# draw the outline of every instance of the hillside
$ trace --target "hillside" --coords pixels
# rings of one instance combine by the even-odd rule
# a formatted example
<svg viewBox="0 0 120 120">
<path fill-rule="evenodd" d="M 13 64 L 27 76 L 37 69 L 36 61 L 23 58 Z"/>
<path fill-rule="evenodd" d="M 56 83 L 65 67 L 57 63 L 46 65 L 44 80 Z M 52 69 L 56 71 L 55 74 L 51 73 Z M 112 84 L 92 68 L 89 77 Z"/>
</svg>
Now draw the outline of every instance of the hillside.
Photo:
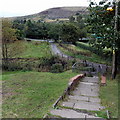
<svg viewBox="0 0 120 120">
<path fill-rule="evenodd" d="M 36 20 L 43 19 L 41 20 L 46 19 L 52 19 L 52 20 L 56 19 L 69 18 L 71 16 L 77 14 L 75 13 L 84 14 L 88 14 L 88 12 L 87 7 L 58 7 L 54 8 L 51 8 L 44 11 L 40 12 L 39 13 L 25 16 L 17 17 L 13 17 L 9 19 L 15 20 L 13 19 L 27 19 Z"/>
</svg>

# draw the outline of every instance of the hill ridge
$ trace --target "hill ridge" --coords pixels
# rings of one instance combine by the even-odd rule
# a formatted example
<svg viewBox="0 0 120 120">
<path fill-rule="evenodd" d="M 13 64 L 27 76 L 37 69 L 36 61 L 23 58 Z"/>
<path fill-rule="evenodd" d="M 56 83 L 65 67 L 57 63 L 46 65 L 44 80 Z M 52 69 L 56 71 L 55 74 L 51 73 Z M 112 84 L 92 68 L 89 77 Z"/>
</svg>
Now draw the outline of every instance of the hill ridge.
<svg viewBox="0 0 120 120">
<path fill-rule="evenodd" d="M 76 13 L 83 14 L 88 14 L 88 10 L 87 7 L 83 6 L 70 6 L 66 7 L 55 7 L 47 9 L 38 13 L 33 14 L 24 16 L 14 17 L 9 18 L 14 20 L 17 19 L 23 20 L 21 19 L 26 19 L 37 20 L 41 18 L 44 19 L 45 18 L 52 19 L 65 18 L 69 18 L 71 16 L 75 15 Z"/>
</svg>

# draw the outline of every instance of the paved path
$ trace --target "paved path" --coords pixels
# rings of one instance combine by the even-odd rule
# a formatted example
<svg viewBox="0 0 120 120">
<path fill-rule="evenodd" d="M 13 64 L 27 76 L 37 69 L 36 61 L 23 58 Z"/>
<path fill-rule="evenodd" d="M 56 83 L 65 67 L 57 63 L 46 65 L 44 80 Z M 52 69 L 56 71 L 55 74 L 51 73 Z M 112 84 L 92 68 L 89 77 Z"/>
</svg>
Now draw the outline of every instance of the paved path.
<svg viewBox="0 0 120 120">
<path fill-rule="evenodd" d="M 67 58 L 70 57 L 70 56 L 63 54 L 60 50 L 56 45 L 57 44 L 51 43 L 51 47 L 52 53 L 61 57 Z"/>
<path fill-rule="evenodd" d="M 68 100 L 67 101 L 63 101 L 60 106 L 62 106 L 62 108 L 61 109 L 57 109 L 51 110 L 50 114 L 55 115 L 66 118 L 83 118 L 83 120 L 85 120 L 87 118 L 98 118 L 100 117 L 96 117 L 94 114 L 90 114 L 90 112 L 82 112 L 86 110 L 87 111 L 99 111 L 105 108 L 103 106 L 102 107 L 100 103 L 99 92 L 99 78 L 97 77 L 86 77 L 82 79 L 77 87 L 72 93 L 73 94 L 68 96 Z M 102 118 L 98 119 L 101 120 L 105 120 Z"/>
</svg>

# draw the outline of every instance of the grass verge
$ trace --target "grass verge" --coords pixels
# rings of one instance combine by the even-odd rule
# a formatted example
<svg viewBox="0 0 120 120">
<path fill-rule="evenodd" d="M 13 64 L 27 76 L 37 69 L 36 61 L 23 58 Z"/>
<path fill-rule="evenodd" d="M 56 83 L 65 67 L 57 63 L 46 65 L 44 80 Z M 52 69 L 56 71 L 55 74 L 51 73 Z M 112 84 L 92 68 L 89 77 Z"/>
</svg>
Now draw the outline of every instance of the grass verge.
<svg viewBox="0 0 120 120">
<path fill-rule="evenodd" d="M 53 74 L 55 73 L 41 72 L 24 72 L 18 71 L 20 72 L 3 72 L 2 78 L 3 88 L 3 97 L 2 112 L 3 118 L 41 118 L 47 113 L 48 113 L 52 105 L 63 92 L 66 87 L 67 87 L 68 81 L 70 78 L 76 75 L 76 73 L 71 73 L 73 72 L 69 71 L 63 73 Z"/>
<path fill-rule="evenodd" d="M 77 46 L 70 44 L 63 44 L 61 45 L 65 47 L 62 47 L 58 45 L 59 49 L 64 53 L 70 56 L 81 59 L 82 60 L 87 60 L 92 62 L 104 64 L 108 64 L 108 60 L 103 59 L 103 57 L 101 57 L 93 52 L 91 49 L 92 49 L 88 44 L 84 43 L 85 44 L 81 43 L 78 43 L 78 45 Z M 83 45 L 85 46 L 87 47 L 83 47 L 82 45 L 82 48 L 79 44 L 84 44 Z M 66 48 L 68 49 L 65 49 Z"/>
<path fill-rule="evenodd" d="M 111 80 L 109 76 L 107 78 L 107 86 L 101 86 L 100 89 L 100 96 L 102 105 L 106 107 L 106 111 L 107 110 L 110 112 L 110 116 L 113 118 L 118 118 L 118 88 L 120 84 L 118 84 L 118 80 L 120 79 L 120 75 L 118 75 L 115 80 Z"/>
</svg>

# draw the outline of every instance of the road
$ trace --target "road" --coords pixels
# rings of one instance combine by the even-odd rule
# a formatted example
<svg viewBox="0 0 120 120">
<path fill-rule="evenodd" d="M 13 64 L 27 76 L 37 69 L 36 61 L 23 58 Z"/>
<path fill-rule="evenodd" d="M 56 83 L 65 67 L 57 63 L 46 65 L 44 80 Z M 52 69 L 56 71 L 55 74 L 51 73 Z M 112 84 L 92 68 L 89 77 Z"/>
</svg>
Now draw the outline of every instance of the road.
<svg viewBox="0 0 120 120">
<path fill-rule="evenodd" d="M 25 40 L 35 41 L 46 42 L 53 43 L 54 41 L 50 39 L 46 40 L 41 39 L 37 39 L 25 38 Z"/>
<path fill-rule="evenodd" d="M 52 53 L 61 57 L 68 58 L 70 58 L 70 56 L 63 54 L 56 45 L 57 44 L 51 43 L 51 47 Z"/>
</svg>

